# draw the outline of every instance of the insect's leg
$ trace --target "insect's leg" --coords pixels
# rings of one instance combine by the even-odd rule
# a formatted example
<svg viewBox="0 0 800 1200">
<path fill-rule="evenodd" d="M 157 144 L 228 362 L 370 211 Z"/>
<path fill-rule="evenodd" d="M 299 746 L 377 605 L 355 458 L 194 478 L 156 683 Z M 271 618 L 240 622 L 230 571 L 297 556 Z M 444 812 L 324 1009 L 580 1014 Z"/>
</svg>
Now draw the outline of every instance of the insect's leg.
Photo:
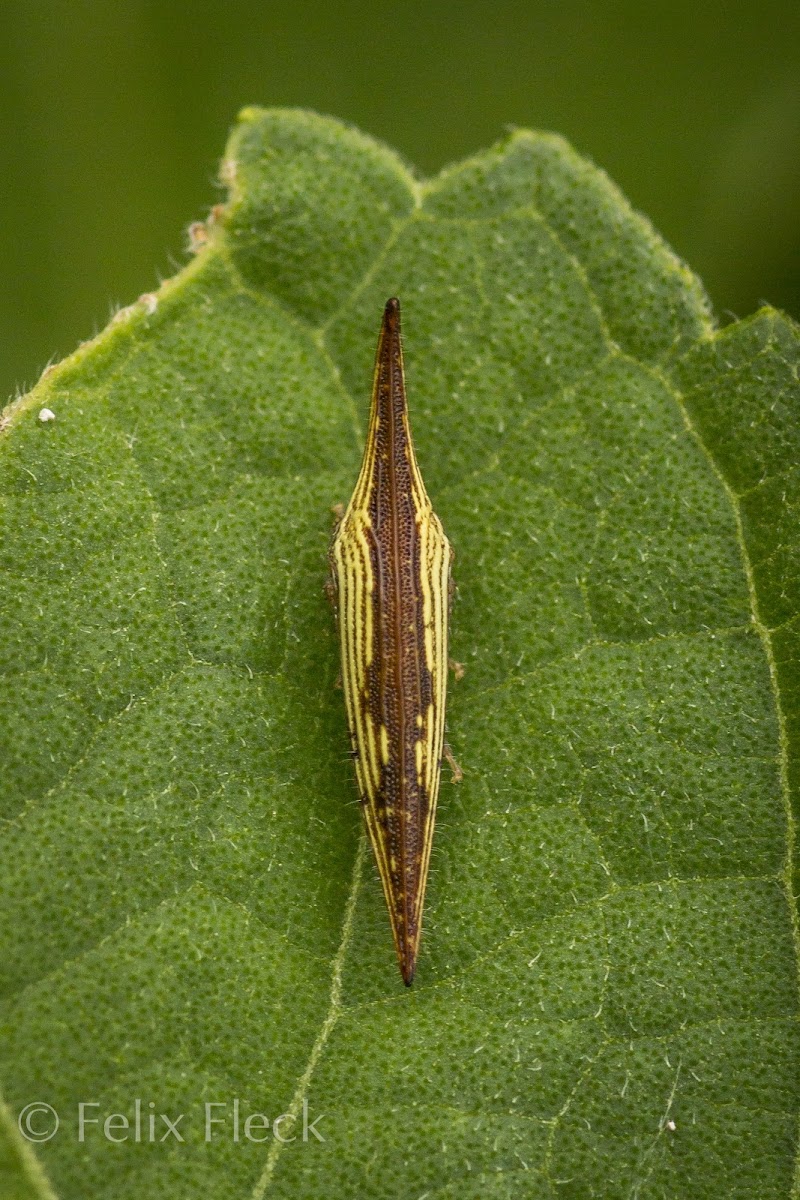
<svg viewBox="0 0 800 1200">
<path fill-rule="evenodd" d="M 455 759 L 449 745 L 445 743 L 443 749 L 444 756 L 451 770 L 453 783 L 460 783 L 463 779 L 463 771 Z"/>
<path fill-rule="evenodd" d="M 463 678 L 465 667 L 451 657 L 448 660 L 448 666 L 454 673 L 455 680 L 458 681 Z M 448 616 L 452 611 L 452 605 L 456 590 L 456 584 L 451 572 L 448 577 Z M 451 547 L 451 553 L 454 559 L 454 554 Z"/>
<path fill-rule="evenodd" d="M 452 782 L 459 783 L 463 778 L 463 772 L 453 755 L 449 744 L 445 741 L 443 749 L 444 757 L 450 767 L 452 775 Z M 448 657 L 448 667 L 453 671 L 456 682 L 463 678 L 465 671 L 464 665 L 450 657 Z M 448 579 L 448 614 L 451 610 L 456 589 L 455 581 L 451 573 Z"/>
<path fill-rule="evenodd" d="M 334 568 L 332 553 L 334 539 L 345 513 L 345 506 L 341 503 L 337 503 L 330 507 L 334 517 L 328 554 L 328 575 L 325 585 L 325 591 L 335 615 L 338 615 L 338 583 Z"/>
</svg>

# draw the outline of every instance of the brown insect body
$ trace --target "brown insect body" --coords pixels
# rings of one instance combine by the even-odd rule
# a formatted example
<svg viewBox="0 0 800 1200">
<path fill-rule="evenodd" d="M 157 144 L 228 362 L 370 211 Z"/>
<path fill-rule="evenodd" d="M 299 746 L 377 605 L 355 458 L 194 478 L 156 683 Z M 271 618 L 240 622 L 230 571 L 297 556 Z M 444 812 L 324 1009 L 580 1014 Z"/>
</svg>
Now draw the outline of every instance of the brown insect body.
<svg viewBox="0 0 800 1200">
<path fill-rule="evenodd" d="M 360 795 L 387 902 L 401 972 L 407 985 L 414 979 L 443 751 L 451 549 L 425 490 L 413 450 L 406 404 L 398 300 L 386 303 L 377 352 L 368 435 L 359 480 L 332 542 L 331 561 L 342 647 L 342 679 Z"/>
</svg>

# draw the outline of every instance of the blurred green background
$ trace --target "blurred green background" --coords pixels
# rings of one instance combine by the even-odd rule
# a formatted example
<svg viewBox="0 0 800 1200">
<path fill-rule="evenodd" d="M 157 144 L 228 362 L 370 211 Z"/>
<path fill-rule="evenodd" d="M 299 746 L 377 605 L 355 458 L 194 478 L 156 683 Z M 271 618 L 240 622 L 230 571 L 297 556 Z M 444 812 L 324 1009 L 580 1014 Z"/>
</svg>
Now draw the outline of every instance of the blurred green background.
<svg viewBox="0 0 800 1200">
<path fill-rule="evenodd" d="M 556 130 L 604 167 L 704 279 L 721 318 L 745 315 L 766 299 L 800 316 L 800 4 L 795 0 L 739 0 L 729 3 L 554 2 L 407 0 L 402 4 L 255 2 L 240 0 L 2 0 L 0 51 L 2 198 L 0 229 L 2 335 L 0 391 L 5 395 L 34 382 L 44 365 L 102 327 L 117 304 L 130 302 L 184 262 L 185 227 L 221 197 L 214 178 L 229 126 L 243 104 L 305 106 L 346 119 L 391 144 L 426 174 L 493 142 L 509 124 Z"/>
</svg>

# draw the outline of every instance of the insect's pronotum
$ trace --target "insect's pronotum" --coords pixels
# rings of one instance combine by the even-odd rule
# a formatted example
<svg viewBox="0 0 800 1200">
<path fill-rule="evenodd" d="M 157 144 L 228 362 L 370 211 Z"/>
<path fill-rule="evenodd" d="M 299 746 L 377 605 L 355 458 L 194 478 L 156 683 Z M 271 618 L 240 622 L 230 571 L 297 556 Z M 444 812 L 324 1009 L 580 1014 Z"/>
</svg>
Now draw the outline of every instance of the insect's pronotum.
<svg viewBox="0 0 800 1200">
<path fill-rule="evenodd" d="M 334 534 L 330 552 L 332 587 L 341 637 L 342 681 L 359 792 L 387 903 L 401 973 L 406 984 L 411 984 L 416 966 L 443 751 L 448 654 L 448 628 L 452 550 L 427 495 L 414 454 L 406 404 L 398 299 L 386 303 L 377 349 L 370 416 L 363 461 L 355 490 Z"/>
</svg>

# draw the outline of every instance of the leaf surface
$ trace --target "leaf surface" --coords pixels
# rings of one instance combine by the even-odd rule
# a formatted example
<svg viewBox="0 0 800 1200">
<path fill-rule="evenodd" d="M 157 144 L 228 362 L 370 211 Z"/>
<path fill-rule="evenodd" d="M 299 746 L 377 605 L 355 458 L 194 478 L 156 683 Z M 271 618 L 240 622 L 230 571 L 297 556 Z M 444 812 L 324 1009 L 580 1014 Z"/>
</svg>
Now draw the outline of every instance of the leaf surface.
<svg viewBox="0 0 800 1200">
<path fill-rule="evenodd" d="M 230 192 L 193 264 L 53 371 L 8 414 L 0 451 L 2 620 L 0 893 L 5 917 L 0 971 L 1 1077 L 11 1119 L 30 1101 L 47 1101 L 62 1117 L 58 1135 L 35 1149 L 61 1200 L 198 1197 L 545 1197 L 788 1197 L 792 1192 L 800 1099 L 796 909 L 791 886 L 800 735 L 798 329 L 770 309 L 718 332 L 699 284 L 604 176 L 555 137 L 524 132 L 421 185 L 389 150 L 336 122 L 304 112 L 245 110 L 222 163 Z M 394 293 L 402 298 L 410 410 L 421 470 L 457 555 L 452 651 L 467 673 L 450 691 L 449 738 L 466 774 L 459 788 L 443 780 L 418 977 L 410 992 L 400 984 L 379 883 L 364 840 L 349 762 L 333 625 L 323 594 L 331 504 L 346 500 L 357 475 L 381 305 Z M 10 1135 L 0 1172 L 9 1196 L 49 1196 Z M 250 1114 L 292 1115 L 273 1132 Z"/>
</svg>

